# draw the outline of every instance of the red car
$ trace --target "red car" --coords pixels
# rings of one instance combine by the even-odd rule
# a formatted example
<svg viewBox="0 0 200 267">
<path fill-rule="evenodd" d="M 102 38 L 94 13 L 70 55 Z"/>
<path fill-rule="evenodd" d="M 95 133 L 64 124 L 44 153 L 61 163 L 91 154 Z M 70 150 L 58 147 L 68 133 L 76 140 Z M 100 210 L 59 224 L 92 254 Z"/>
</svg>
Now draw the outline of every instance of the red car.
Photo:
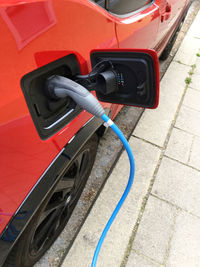
<svg viewBox="0 0 200 267">
<path fill-rule="evenodd" d="M 159 56 L 166 57 L 169 52 L 180 24 L 184 18 L 188 7 L 188 0 L 102 0 L 96 1 L 78 0 L 0 0 L 0 34 L 1 38 L 0 47 L 0 88 L 1 92 L 0 109 L 0 146 L 1 150 L 0 159 L 1 168 L 0 191 L 0 266 L 13 266 L 18 267 L 31 266 L 39 259 L 55 240 L 66 224 L 83 189 L 92 168 L 98 144 L 98 133 L 103 123 L 78 107 L 69 98 L 57 101 L 51 101 L 40 95 L 40 90 L 49 76 L 56 74 L 70 77 L 74 77 L 74 73 L 87 74 L 91 71 L 90 55 L 92 59 L 92 67 L 97 63 L 95 51 L 91 56 L 91 51 L 116 49 L 112 51 L 125 51 L 132 48 L 153 49 L 157 51 Z M 103 99 L 104 108 L 113 120 L 121 108 L 124 101 L 115 101 L 108 98 Z M 103 54 L 102 58 L 108 58 L 108 54 Z M 44 102 L 47 108 L 43 108 Z"/>
</svg>

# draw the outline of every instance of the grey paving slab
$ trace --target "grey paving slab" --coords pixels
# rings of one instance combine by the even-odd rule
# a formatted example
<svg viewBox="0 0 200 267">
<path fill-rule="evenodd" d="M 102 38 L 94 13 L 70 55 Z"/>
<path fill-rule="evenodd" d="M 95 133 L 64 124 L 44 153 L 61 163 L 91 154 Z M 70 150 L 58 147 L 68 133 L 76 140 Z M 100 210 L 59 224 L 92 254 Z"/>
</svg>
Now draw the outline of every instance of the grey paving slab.
<svg viewBox="0 0 200 267">
<path fill-rule="evenodd" d="M 192 65 L 196 63 L 197 58 L 196 53 L 200 52 L 199 51 L 200 45 L 200 39 L 198 39 L 189 35 L 186 35 L 174 59 L 174 60 L 179 61 L 184 64 L 192 66 L 190 65 Z M 192 54 L 191 52 L 192 50 Z"/>
<path fill-rule="evenodd" d="M 198 73 L 200 72 L 196 73 L 193 75 L 192 76 L 192 81 L 190 85 L 191 88 L 195 89 L 200 91 L 200 73 Z"/>
<path fill-rule="evenodd" d="M 191 168 L 168 158 L 164 157 L 161 164 L 152 190 L 153 193 L 161 198 L 170 202 L 196 215 L 200 216 L 200 199 L 199 195 L 200 189 L 200 172 L 195 170 Z"/>
<path fill-rule="evenodd" d="M 175 124 L 176 127 L 188 132 L 195 135 L 200 136 L 200 112 L 189 108 L 185 106 L 182 106 L 179 113 L 178 117 Z"/>
<path fill-rule="evenodd" d="M 200 12 L 199 10 L 198 14 L 194 20 L 190 28 L 187 33 L 187 35 L 193 37 L 200 38 L 200 33 L 199 29 L 200 21 Z"/>
<path fill-rule="evenodd" d="M 163 264 L 166 253 L 168 246 L 168 242 L 169 242 L 175 215 L 177 209 L 170 205 L 165 202 L 151 196 L 150 196 L 147 203 L 138 231 L 133 244 L 133 249 L 139 253 L 141 253 L 162 264 Z"/>
<path fill-rule="evenodd" d="M 200 219 L 193 216 L 185 212 L 181 212 L 178 216 L 176 222 L 174 233 L 173 237 L 171 241 L 171 250 L 170 248 L 169 256 L 166 267 L 199 267 L 200 265 Z"/>
<path fill-rule="evenodd" d="M 185 163 L 187 163 L 189 159 L 192 143 L 193 139 L 193 135 L 190 134 L 178 129 L 174 128 L 171 134 L 167 148 L 165 152 L 165 156 L 166 155 L 179 161 Z"/>
<path fill-rule="evenodd" d="M 192 145 L 190 158 L 189 163 L 189 165 L 194 167 L 198 169 L 199 171 L 200 169 L 200 138 L 198 137 L 194 137 L 193 145 Z"/>
<path fill-rule="evenodd" d="M 197 57 L 196 64 L 195 63 L 196 67 L 194 70 L 195 75 L 196 74 L 200 74 L 200 57 Z"/>
<path fill-rule="evenodd" d="M 105 240 L 104 245 L 100 254 L 97 266 L 114 266 L 116 267 L 121 265 L 127 245 L 141 208 L 142 201 L 147 192 L 153 173 L 160 155 L 160 150 L 154 146 L 144 142 L 135 138 L 131 138 L 130 143 L 135 155 L 136 165 L 137 166 L 136 170 L 135 181 L 130 193 L 123 207 L 120 211 Z M 129 165 L 126 153 L 123 153 L 118 162 L 91 211 L 72 246 L 62 266 L 62 267 L 75 266 L 87 267 L 90 266 L 94 251 L 99 237 L 117 202 L 120 198 L 123 191 L 127 183 L 129 174 Z"/>
<path fill-rule="evenodd" d="M 134 252 L 131 252 L 129 257 L 128 260 L 126 267 L 161 267 L 163 266 L 157 263 L 152 261 L 153 260 L 148 259 L 143 256 L 139 255 Z"/>
<path fill-rule="evenodd" d="M 184 105 L 190 108 L 194 109 L 198 111 L 200 111 L 200 89 L 199 91 L 197 90 L 191 89 L 193 88 L 188 88 L 186 94 L 184 98 L 183 105 Z"/>
<path fill-rule="evenodd" d="M 183 94 L 185 86 L 185 76 L 187 78 L 190 67 L 180 64 L 176 62 L 172 62 L 170 66 L 161 82 L 160 97 L 160 102 L 159 107 L 155 110 L 145 110 L 133 134 L 150 142 L 162 147 L 166 138 L 172 122 L 174 119 L 177 109 L 179 103 Z"/>
</svg>

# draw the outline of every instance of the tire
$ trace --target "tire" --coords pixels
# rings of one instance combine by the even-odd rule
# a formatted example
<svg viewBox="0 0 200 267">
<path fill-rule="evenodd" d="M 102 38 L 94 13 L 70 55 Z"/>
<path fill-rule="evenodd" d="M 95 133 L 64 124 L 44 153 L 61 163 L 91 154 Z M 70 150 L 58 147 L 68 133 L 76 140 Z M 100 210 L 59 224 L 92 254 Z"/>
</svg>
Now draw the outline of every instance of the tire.
<svg viewBox="0 0 200 267">
<path fill-rule="evenodd" d="M 69 219 L 76 204 L 84 188 L 93 166 L 98 146 L 98 138 L 95 133 L 77 154 L 75 158 L 62 174 L 58 182 L 46 198 L 37 211 L 9 255 L 3 267 L 29 267 L 34 265 L 49 248 L 59 235 L 64 228 Z"/>
</svg>

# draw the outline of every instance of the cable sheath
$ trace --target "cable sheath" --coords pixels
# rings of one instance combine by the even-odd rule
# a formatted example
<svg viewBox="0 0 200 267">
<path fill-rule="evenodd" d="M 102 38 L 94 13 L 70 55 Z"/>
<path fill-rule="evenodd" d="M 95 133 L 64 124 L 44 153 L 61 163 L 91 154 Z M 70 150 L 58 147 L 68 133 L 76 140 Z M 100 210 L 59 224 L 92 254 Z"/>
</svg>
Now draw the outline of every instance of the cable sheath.
<svg viewBox="0 0 200 267">
<path fill-rule="evenodd" d="M 128 182 L 124 192 L 116 207 L 111 216 L 105 227 L 99 240 L 95 250 L 91 267 L 95 267 L 97 262 L 97 260 L 101 247 L 106 236 L 108 231 L 110 228 L 115 218 L 122 206 L 130 190 L 134 179 L 135 167 L 135 163 L 133 154 L 129 144 L 125 137 L 119 128 L 113 123 L 110 127 L 112 127 L 111 128 L 119 138 L 124 146 L 127 152 L 129 158 L 130 166 L 130 173 Z M 103 114 L 101 117 L 103 121 L 107 123 L 110 119 L 106 114 Z"/>
</svg>

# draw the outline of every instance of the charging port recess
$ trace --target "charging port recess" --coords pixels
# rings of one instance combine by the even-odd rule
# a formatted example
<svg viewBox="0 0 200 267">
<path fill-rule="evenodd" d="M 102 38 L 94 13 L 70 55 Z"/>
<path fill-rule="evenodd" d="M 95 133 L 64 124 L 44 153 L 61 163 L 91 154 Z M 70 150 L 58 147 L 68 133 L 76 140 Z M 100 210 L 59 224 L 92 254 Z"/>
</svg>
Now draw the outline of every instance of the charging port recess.
<svg viewBox="0 0 200 267">
<path fill-rule="evenodd" d="M 61 129 L 76 117 L 83 109 L 75 103 L 69 96 L 63 99 L 50 99 L 45 91 L 45 85 L 47 78 L 53 75 L 60 75 L 68 78 L 73 80 L 75 76 L 80 74 L 80 69 L 78 61 L 74 54 L 70 54 L 62 58 L 50 63 L 27 74 L 21 79 L 21 87 L 32 118 L 39 134 L 40 138 L 44 140 L 50 137 Z"/>
</svg>

